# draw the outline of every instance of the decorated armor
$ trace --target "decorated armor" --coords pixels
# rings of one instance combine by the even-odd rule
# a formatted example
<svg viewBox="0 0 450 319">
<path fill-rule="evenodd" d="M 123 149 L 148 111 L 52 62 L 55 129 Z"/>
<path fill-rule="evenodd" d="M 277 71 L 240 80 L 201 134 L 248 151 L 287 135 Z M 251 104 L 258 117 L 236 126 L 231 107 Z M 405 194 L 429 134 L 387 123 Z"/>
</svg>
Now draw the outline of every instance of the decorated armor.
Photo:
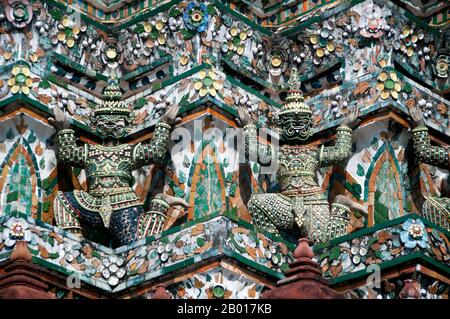
<svg viewBox="0 0 450 319">
<path fill-rule="evenodd" d="M 351 154 L 352 129 L 344 125 L 338 127 L 335 145 L 328 147 L 324 146 L 318 147 L 305 144 L 312 134 L 312 111 L 304 102 L 303 96 L 300 90 L 300 84 L 296 70 L 292 70 L 290 84 L 291 88 L 285 103 L 280 111 L 278 123 L 282 128 L 282 144 L 279 150 L 278 158 L 279 166 L 277 171 L 280 187 L 280 193 L 253 194 L 248 204 L 249 210 L 252 214 L 254 223 L 259 227 L 276 234 L 280 230 L 291 232 L 296 228 L 313 243 L 323 242 L 346 233 L 350 209 L 345 205 L 334 203 L 330 206 L 328 200 L 316 181 L 316 172 L 322 166 L 334 165 L 345 161 Z M 257 158 L 260 165 L 267 165 L 275 160 L 276 153 L 271 145 L 263 145 L 257 142 L 257 130 L 255 124 L 244 125 L 245 151 L 247 158 Z"/>
</svg>

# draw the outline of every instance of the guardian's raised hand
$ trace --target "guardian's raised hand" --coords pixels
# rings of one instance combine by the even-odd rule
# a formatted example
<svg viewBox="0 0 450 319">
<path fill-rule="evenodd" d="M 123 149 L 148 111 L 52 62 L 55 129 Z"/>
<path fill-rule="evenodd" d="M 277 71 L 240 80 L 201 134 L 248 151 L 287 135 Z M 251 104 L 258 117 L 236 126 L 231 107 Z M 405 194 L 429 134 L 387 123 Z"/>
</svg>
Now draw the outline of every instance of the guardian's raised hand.
<svg viewBox="0 0 450 319">
<path fill-rule="evenodd" d="M 248 110 L 244 107 L 240 106 L 239 108 L 238 106 L 238 117 L 236 120 L 237 124 L 242 127 L 247 125 L 254 124 L 254 121 L 251 116 Z"/>
<path fill-rule="evenodd" d="M 419 107 L 418 107 L 415 105 L 408 110 L 410 110 L 411 120 L 411 124 L 413 128 L 420 126 L 425 126 L 425 122 L 424 121 L 422 112 Z"/>
<path fill-rule="evenodd" d="M 343 125 L 353 129 L 357 126 L 359 122 L 358 118 L 359 114 L 359 108 L 360 107 L 356 106 L 347 114 L 346 118 L 342 121 L 341 125 Z"/>
<path fill-rule="evenodd" d="M 167 202 L 167 203 L 170 207 L 177 206 L 182 206 L 185 208 L 189 208 L 190 205 L 183 199 L 181 198 L 165 194 L 160 194 L 161 198 Z"/>
<path fill-rule="evenodd" d="M 170 106 L 169 106 L 165 113 L 161 116 L 160 121 L 170 125 L 172 125 L 179 121 L 181 119 L 177 117 L 179 109 L 179 105 L 172 105 Z"/>
<path fill-rule="evenodd" d="M 54 109 L 54 117 L 51 117 L 48 119 L 51 124 L 58 130 L 66 129 L 70 127 L 70 122 L 69 118 L 64 111 L 56 107 Z"/>
</svg>

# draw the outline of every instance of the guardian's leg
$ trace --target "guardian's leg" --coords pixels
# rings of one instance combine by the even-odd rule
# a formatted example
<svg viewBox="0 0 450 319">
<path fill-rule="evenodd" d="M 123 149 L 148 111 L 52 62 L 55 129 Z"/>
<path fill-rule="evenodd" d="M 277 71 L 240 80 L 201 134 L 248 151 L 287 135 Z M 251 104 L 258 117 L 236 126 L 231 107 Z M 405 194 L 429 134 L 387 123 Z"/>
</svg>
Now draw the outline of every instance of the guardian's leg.
<svg viewBox="0 0 450 319">
<path fill-rule="evenodd" d="M 338 203 L 333 203 L 331 206 L 330 218 L 327 224 L 326 231 L 326 235 L 325 242 L 341 236 L 347 234 L 347 229 L 349 222 L 350 209 L 346 206 Z"/>
<path fill-rule="evenodd" d="M 54 201 L 54 213 L 56 224 L 57 226 L 76 234 L 80 237 L 82 229 L 79 218 L 79 212 L 77 209 L 77 204 L 73 197 L 71 192 L 64 193 L 59 191 Z"/>
<path fill-rule="evenodd" d="M 280 194 L 270 193 L 266 194 L 253 194 L 250 199 L 248 204 L 248 208 L 252 215 L 254 225 L 271 233 L 278 233 L 278 229 L 285 230 L 291 230 L 295 224 L 291 199 Z"/>
<path fill-rule="evenodd" d="M 135 206 L 128 208 L 124 209 L 113 212 L 110 223 L 109 228 L 112 235 L 119 245 L 126 245 L 131 243 L 137 239 L 137 231 L 139 218 L 142 214 L 143 210 L 142 206 Z"/>
<path fill-rule="evenodd" d="M 445 229 L 450 230 L 450 198 L 443 197 L 437 198 L 439 197 L 427 197 L 422 207 L 422 215 L 430 221 L 441 227 Z"/>
<path fill-rule="evenodd" d="M 144 238 L 148 236 L 152 236 L 156 235 L 160 233 L 164 230 L 166 219 L 166 213 L 169 205 L 165 199 L 159 194 L 151 201 L 150 210 L 141 214 L 138 221 L 137 238 L 138 239 Z"/>
</svg>

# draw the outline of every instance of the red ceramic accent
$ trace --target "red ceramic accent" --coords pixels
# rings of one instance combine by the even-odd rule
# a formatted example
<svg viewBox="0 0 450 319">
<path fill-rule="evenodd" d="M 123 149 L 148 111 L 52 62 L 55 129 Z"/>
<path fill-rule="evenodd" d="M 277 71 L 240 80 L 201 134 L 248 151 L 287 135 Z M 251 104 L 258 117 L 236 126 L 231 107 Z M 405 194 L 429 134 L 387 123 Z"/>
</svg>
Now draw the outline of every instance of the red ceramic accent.
<svg viewBox="0 0 450 319">
<path fill-rule="evenodd" d="M 294 252 L 295 261 L 289 264 L 289 269 L 286 273 L 286 278 L 277 282 L 277 287 L 266 292 L 262 295 L 262 299 L 344 299 L 343 295 L 330 288 L 328 282 L 323 278 L 318 264 L 311 259 L 315 257 L 307 239 L 301 238 Z"/>
</svg>

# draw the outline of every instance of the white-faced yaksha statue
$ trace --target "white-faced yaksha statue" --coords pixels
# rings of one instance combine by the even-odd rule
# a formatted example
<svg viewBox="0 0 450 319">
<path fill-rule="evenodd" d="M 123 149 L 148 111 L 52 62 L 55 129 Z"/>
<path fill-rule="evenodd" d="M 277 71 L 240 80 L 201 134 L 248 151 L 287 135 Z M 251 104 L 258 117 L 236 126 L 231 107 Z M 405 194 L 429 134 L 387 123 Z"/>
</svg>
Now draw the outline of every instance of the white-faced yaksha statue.
<svg viewBox="0 0 450 319">
<path fill-rule="evenodd" d="M 282 130 L 279 153 L 277 174 L 280 186 L 280 193 L 253 194 L 248 203 L 248 208 L 251 213 L 255 225 L 272 233 L 276 233 L 280 230 L 293 233 L 303 237 L 307 237 L 311 243 L 325 242 L 333 238 L 346 234 L 351 208 L 360 211 L 363 215 L 367 215 L 365 207 L 352 201 L 343 195 L 338 195 L 330 210 L 329 201 L 316 181 L 316 173 L 320 167 L 338 164 L 346 161 L 351 154 L 353 128 L 355 127 L 359 112 L 358 107 L 352 110 L 337 129 L 337 136 L 334 146 L 324 146 L 318 147 L 309 143 L 312 132 L 312 112 L 309 106 L 304 103 L 304 98 L 300 89 L 300 83 L 296 69 L 292 69 L 289 82 L 290 88 L 287 98 L 279 113 L 277 123 Z M 270 165 L 276 153 L 272 147 L 258 143 L 257 136 L 257 130 L 249 113 L 244 107 L 238 110 L 240 124 L 244 127 L 245 151 L 247 157 L 255 159 L 262 165 Z"/>
<path fill-rule="evenodd" d="M 80 235 L 83 223 L 95 227 L 104 227 L 109 230 L 114 240 L 120 245 L 124 245 L 149 235 L 154 235 L 162 231 L 166 219 L 165 214 L 169 206 L 180 205 L 187 207 L 187 203 L 182 199 L 159 193 L 151 202 L 149 211 L 145 211 L 139 198 L 132 189 L 132 171 L 140 167 L 151 164 L 161 164 L 168 149 L 168 145 L 171 129 L 177 115 L 179 107 L 175 105 L 169 107 L 157 124 L 151 141 L 147 144 L 133 144 L 121 143 L 122 139 L 130 132 L 132 122 L 129 109 L 122 100 L 122 94 L 117 80 L 112 78 L 105 89 L 102 103 L 96 107 L 92 121 L 92 128 L 102 139 L 102 145 L 86 143 L 79 147 L 76 142 L 75 132 L 69 128 L 69 120 L 61 110 L 55 109 L 55 117 L 53 121 L 57 130 L 56 139 L 56 154 L 58 162 L 85 169 L 87 180 L 88 191 L 76 190 L 69 192 L 59 192 L 54 204 L 55 219 L 58 226 Z"/>
</svg>

